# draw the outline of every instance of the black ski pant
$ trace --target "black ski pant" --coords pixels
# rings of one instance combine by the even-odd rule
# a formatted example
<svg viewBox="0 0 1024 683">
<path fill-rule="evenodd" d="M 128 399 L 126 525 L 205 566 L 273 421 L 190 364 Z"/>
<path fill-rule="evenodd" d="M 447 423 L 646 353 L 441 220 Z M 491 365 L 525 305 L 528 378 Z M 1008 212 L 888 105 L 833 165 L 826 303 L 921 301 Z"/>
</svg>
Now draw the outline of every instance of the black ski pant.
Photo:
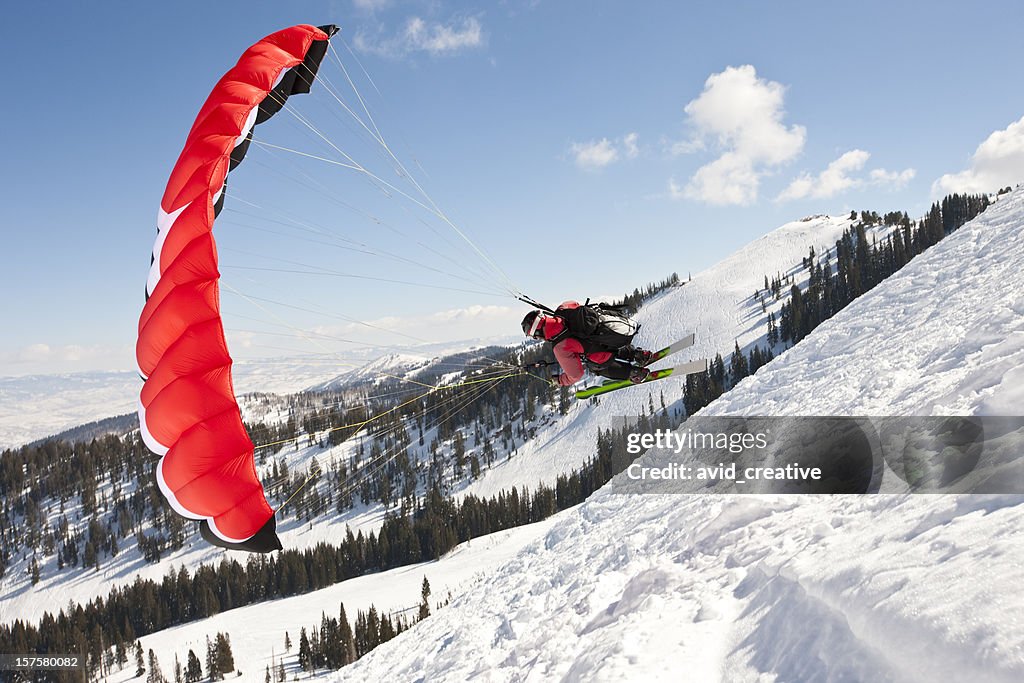
<svg viewBox="0 0 1024 683">
<path fill-rule="evenodd" d="M 593 373 L 614 380 L 620 380 L 629 379 L 631 372 L 637 367 L 632 364 L 637 350 L 634 346 L 628 345 L 617 349 L 610 349 L 615 355 L 603 363 L 599 364 L 588 360 L 586 362 L 587 369 Z"/>
</svg>

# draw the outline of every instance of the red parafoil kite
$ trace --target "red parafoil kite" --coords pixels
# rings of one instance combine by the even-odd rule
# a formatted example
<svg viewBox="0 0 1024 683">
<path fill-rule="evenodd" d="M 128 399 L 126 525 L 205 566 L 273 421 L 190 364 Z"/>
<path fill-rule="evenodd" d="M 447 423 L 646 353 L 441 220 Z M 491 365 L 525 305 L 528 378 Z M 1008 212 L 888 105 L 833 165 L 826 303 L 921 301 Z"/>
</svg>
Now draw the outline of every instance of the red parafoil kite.
<svg viewBox="0 0 1024 683">
<path fill-rule="evenodd" d="M 243 160 L 255 126 L 277 113 L 290 95 L 309 92 L 336 26 L 299 25 L 274 33 L 251 46 L 217 84 L 200 111 L 172 173 L 161 202 L 153 258 L 147 285 L 147 300 L 140 319 L 136 353 L 140 372 L 145 381 L 141 392 L 139 412 L 142 435 L 148 447 L 161 457 L 155 473 L 162 491 L 178 514 L 201 521 L 201 534 L 211 542 L 226 547 L 265 553 L 280 548 L 274 516 L 256 472 L 253 443 L 246 432 L 234 394 L 231 365 L 220 314 L 217 255 L 211 227 L 223 204 L 227 173 Z"/>
</svg>

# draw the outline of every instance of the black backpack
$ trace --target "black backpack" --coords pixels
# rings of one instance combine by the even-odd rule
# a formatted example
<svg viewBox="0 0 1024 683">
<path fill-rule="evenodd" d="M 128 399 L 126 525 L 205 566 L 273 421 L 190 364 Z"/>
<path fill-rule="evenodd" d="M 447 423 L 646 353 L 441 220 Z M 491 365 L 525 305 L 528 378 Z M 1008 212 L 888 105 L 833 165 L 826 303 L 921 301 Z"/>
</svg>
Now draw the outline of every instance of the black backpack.
<svg viewBox="0 0 1024 683">
<path fill-rule="evenodd" d="M 549 341 L 556 343 L 570 337 L 580 341 L 586 354 L 602 351 L 613 351 L 631 343 L 640 326 L 623 312 L 621 306 L 613 306 L 605 304 L 589 304 L 589 302 L 574 308 L 558 308 L 553 313 L 565 323 L 565 329 Z"/>
</svg>

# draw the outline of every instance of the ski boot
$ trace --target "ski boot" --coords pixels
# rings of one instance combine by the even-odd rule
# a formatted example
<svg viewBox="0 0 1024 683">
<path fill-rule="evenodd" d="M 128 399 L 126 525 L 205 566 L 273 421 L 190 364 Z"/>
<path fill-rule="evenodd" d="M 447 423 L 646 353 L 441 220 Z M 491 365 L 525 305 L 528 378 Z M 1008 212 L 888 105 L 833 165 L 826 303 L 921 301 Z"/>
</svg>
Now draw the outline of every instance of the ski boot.
<svg viewBox="0 0 1024 683">
<path fill-rule="evenodd" d="M 651 362 L 654 355 L 654 352 L 638 348 L 635 348 L 633 356 L 632 362 L 639 366 L 643 367 L 647 365 Z"/>
<path fill-rule="evenodd" d="M 644 382 L 649 376 L 651 372 L 648 368 L 642 367 L 635 367 L 630 373 L 628 380 L 634 384 L 638 384 Z"/>
</svg>

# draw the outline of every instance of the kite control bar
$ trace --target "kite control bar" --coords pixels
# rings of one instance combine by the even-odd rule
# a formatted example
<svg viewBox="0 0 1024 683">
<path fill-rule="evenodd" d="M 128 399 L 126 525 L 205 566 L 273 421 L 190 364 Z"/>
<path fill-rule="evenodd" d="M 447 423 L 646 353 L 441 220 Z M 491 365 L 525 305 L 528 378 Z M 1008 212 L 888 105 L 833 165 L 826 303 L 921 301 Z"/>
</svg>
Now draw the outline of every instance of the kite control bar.
<svg viewBox="0 0 1024 683">
<path fill-rule="evenodd" d="M 515 298 L 521 301 L 537 308 L 543 311 L 551 314 L 555 314 L 555 311 L 548 307 L 540 303 L 525 295 L 522 295 Z"/>
<path fill-rule="evenodd" d="M 551 361 L 538 361 L 533 363 L 525 364 L 519 364 L 517 367 L 525 369 L 531 368 L 544 367 L 558 364 L 558 362 L 553 360 Z"/>
</svg>

